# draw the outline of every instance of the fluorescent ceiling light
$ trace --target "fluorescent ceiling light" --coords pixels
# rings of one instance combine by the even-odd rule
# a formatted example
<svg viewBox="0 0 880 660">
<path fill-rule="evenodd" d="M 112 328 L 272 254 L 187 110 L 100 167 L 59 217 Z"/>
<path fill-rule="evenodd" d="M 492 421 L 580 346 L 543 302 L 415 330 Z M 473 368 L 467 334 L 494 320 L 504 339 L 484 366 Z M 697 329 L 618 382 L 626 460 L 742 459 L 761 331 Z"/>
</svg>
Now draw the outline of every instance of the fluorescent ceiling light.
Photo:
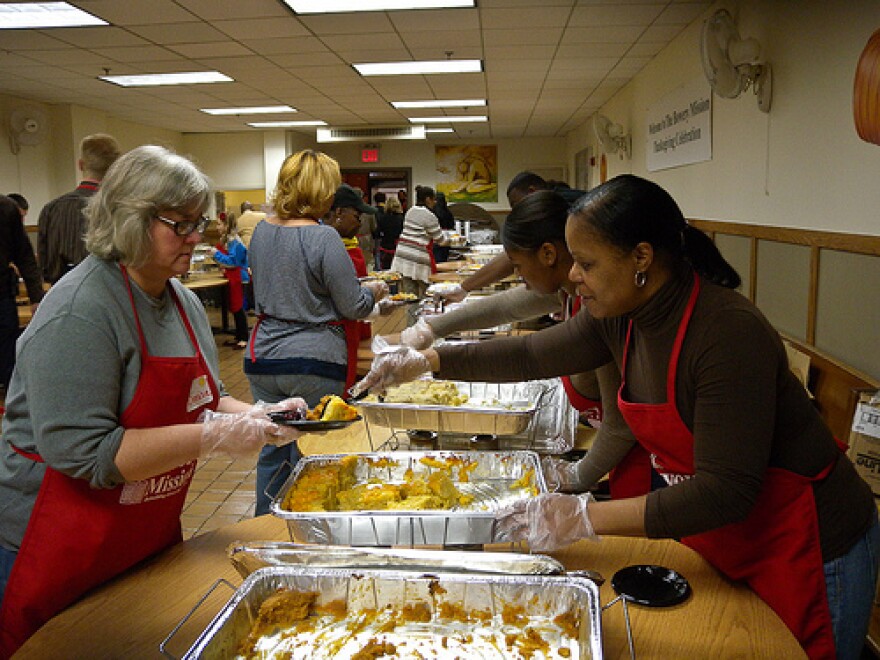
<svg viewBox="0 0 880 660">
<path fill-rule="evenodd" d="M 107 22 L 75 7 L 66 2 L 42 2 L 40 3 L 9 3 L 0 5 L 0 29 L 18 29 L 41 28 L 94 26 L 108 25 Z"/>
<path fill-rule="evenodd" d="M 288 105 L 281 105 L 279 106 L 240 107 L 220 108 L 203 108 L 199 111 L 213 115 L 232 115 L 255 114 L 293 113 L 299 111 Z"/>
<path fill-rule="evenodd" d="M 469 122 L 473 123 L 478 122 L 488 122 L 488 117 L 484 115 L 479 116 L 449 116 L 427 117 L 420 117 L 408 118 L 409 121 L 413 123 L 438 123 Z"/>
<path fill-rule="evenodd" d="M 257 128 L 272 128 L 295 127 L 325 126 L 326 122 L 319 120 L 302 120 L 300 121 L 285 121 L 263 122 L 248 122 L 248 125 Z"/>
<path fill-rule="evenodd" d="M 125 87 L 144 86 L 154 86 L 209 83 L 234 82 L 232 78 L 215 71 L 206 71 L 202 72 L 191 72 L 156 74 L 147 74 L 108 76 L 99 76 L 100 79 Z"/>
<path fill-rule="evenodd" d="M 426 128 L 425 131 L 427 133 L 454 133 L 455 129 L 448 127 L 440 127 L 438 128 Z"/>
<path fill-rule="evenodd" d="M 475 7 L 475 0 L 283 0 L 297 14 L 352 12 L 441 8 Z"/>
<path fill-rule="evenodd" d="M 426 61 L 412 61 L 351 64 L 362 76 L 395 75 L 443 74 L 454 73 L 473 73 L 482 71 L 482 60 L 448 60 Z"/>
<path fill-rule="evenodd" d="M 457 107 L 481 107 L 486 106 L 486 99 L 471 99 L 469 100 L 436 100 L 414 101 L 391 101 L 392 106 L 399 109 L 410 108 L 434 108 Z"/>
</svg>

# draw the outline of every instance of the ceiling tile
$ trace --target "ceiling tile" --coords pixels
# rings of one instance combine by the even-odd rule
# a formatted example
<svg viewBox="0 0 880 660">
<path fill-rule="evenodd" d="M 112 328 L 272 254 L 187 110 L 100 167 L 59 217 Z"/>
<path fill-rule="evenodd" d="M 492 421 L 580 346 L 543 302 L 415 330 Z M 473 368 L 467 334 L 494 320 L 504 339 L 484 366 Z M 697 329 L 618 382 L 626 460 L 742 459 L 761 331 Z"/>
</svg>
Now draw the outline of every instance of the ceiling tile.
<svg viewBox="0 0 880 660">
<path fill-rule="evenodd" d="M 294 15 L 286 17 L 279 17 L 212 21 L 211 25 L 232 38 L 244 41 L 251 40 L 267 41 L 277 38 L 305 37 L 310 35 L 309 31 Z"/>
<path fill-rule="evenodd" d="M 440 32 L 449 33 L 472 30 L 479 30 L 480 26 L 479 10 L 475 8 L 457 8 L 449 9 L 388 12 L 388 16 L 396 29 L 401 32 L 432 32 L 437 31 L 437 26 L 445 26 Z"/>
<path fill-rule="evenodd" d="M 238 18 L 280 17 L 289 17 L 292 13 L 288 7 L 278 0 L 177 0 L 190 11 L 197 16 L 208 21 Z"/>
<path fill-rule="evenodd" d="M 52 36 L 60 40 L 81 48 L 90 48 L 149 45 L 147 41 L 127 30 L 114 27 L 82 27 L 80 28 L 59 28 L 52 31 Z"/>
<path fill-rule="evenodd" d="M 663 10 L 662 5 L 638 4 L 615 6 L 608 5 L 602 6 L 578 7 L 573 10 L 569 25 L 573 27 L 639 26 L 646 27 L 654 22 Z"/>
<path fill-rule="evenodd" d="M 572 12 L 569 7 L 540 6 L 535 7 L 534 2 L 530 8 L 507 8 L 501 9 L 481 8 L 480 12 L 482 28 L 487 30 L 500 29 L 545 28 L 550 27 L 563 28 Z"/>
<path fill-rule="evenodd" d="M 173 0 L 151 0 L 147 2 L 120 2 L 120 0 L 77 0 L 75 4 L 82 9 L 116 25 L 137 25 L 191 21 L 198 21 L 199 18 Z"/>
<path fill-rule="evenodd" d="M 149 41 L 156 43 L 174 44 L 179 43 L 200 43 L 222 41 L 225 37 L 224 33 L 205 23 L 193 23 L 170 23 L 159 25 L 154 24 L 130 27 L 132 32 Z"/>
<path fill-rule="evenodd" d="M 230 57 L 247 55 L 252 54 L 251 50 L 239 43 L 231 41 L 220 41 L 222 42 L 204 43 L 176 44 L 169 44 L 169 49 L 183 56 L 196 59 L 204 57 Z"/>
<path fill-rule="evenodd" d="M 526 28 L 512 29 L 489 29 L 484 32 L 486 45 L 491 46 L 521 46 L 534 44 L 541 45 L 552 45 L 558 43 L 563 34 L 563 27 L 559 26 L 554 28 L 542 28 L 530 29 Z"/>
<path fill-rule="evenodd" d="M 377 33 L 390 32 L 394 30 L 393 25 L 384 12 L 368 12 L 359 14 L 334 14 L 299 16 L 300 21 L 310 30 L 314 33 L 324 35 Z"/>
</svg>

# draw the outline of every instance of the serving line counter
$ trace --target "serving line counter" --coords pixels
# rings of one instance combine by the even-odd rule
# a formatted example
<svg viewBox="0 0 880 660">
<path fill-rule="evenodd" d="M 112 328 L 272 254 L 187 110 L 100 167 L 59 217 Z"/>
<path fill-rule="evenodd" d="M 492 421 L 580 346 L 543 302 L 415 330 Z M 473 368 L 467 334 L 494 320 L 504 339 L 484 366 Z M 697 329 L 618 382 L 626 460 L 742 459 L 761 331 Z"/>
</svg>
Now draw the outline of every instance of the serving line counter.
<svg viewBox="0 0 880 660">
<path fill-rule="evenodd" d="M 94 591 L 42 627 L 14 657 L 18 659 L 73 658 L 158 658 L 160 644 L 220 577 L 237 586 L 242 580 L 226 556 L 226 548 L 237 541 L 289 540 L 286 522 L 268 515 L 230 525 L 179 544 Z M 568 570 L 587 569 L 600 572 L 607 580 L 600 590 L 603 605 L 616 597 L 609 583 L 616 570 L 634 564 L 658 564 L 674 569 L 689 579 L 693 592 L 686 602 L 669 608 L 629 607 L 636 658 L 805 658 L 794 637 L 774 613 L 749 588 L 729 582 L 691 550 L 676 542 L 608 537 L 597 543 L 584 541 L 553 554 Z M 176 657 L 181 656 L 233 592 L 221 585 L 165 647 Z M 617 603 L 601 614 L 606 658 L 629 658 L 629 651 L 622 607 Z M 508 546 L 491 546 L 487 550 L 506 550 Z"/>
</svg>

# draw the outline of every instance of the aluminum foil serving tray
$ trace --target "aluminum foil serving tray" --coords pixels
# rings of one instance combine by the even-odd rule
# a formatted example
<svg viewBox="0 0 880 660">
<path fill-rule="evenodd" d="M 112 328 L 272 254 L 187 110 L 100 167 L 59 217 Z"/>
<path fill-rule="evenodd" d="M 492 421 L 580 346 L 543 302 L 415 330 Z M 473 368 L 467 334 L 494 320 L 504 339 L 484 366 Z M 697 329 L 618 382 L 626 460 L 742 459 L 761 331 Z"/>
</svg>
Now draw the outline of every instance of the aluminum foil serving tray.
<svg viewBox="0 0 880 660">
<path fill-rule="evenodd" d="M 342 461 L 344 454 L 302 457 L 270 506 L 272 512 L 287 522 L 291 538 L 298 543 L 362 546 L 474 545 L 501 542 L 496 530 L 495 511 L 519 499 L 532 496 L 528 489 L 511 487 L 519 480 L 528 480 L 536 493 L 547 492 L 537 453 L 529 451 L 459 451 L 397 452 L 360 454 L 355 472 L 356 486 L 377 479 L 385 483 L 404 483 L 407 470 L 426 476 L 436 469 L 422 463 L 421 459 L 428 457 L 441 461 L 449 459 L 472 462 L 477 465 L 469 472 L 468 482 L 461 483 L 453 476 L 454 485 L 464 494 L 474 496 L 471 504 L 450 509 L 420 510 L 411 511 L 401 510 L 299 512 L 283 510 L 281 503 L 307 469 Z M 385 466 L 376 468 L 376 462 Z"/>
<path fill-rule="evenodd" d="M 321 606 L 340 601 L 345 604 L 351 622 L 296 632 L 284 642 L 292 654 L 278 657 L 321 659 L 350 657 L 373 639 L 394 644 L 402 656 L 442 658 L 481 657 L 480 651 L 491 651 L 493 658 L 521 658 L 516 642 L 528 640 L 527 629 L 540 636 L 550 658 L 603 658 L 598 587 L 586 579 L 567 576 L 512 576 L 445 573 L 430 576 L 419 572 L 286 567 L 260 569 L 248 577 L 183 657 L 190 659 L 236 658 L 256 618 L 261 603 L 281 589 L 318 593 L 316 605 Z M 423 612 L 426 616 L 392 627 L 373 624 L 362 615 L 370 610 L 391 615 L 409 610 Z M 465 620 L 468 612 L 485 612 L 490 618 Z M 516 623 L 504 622 L 505 613 L 516 612 Z M 566 627 L 556 623 L 560 617 L 572 622 Z"/>
<path fill-rule="evenodd" d="M 242 577 L 247 577 L 258 569 L 270 567 L 303 566 L 326 568 L 401 570 L 427 572 L 460 572 L 493 574 L 550 575 L 561 575 L 565 573 L 564 565 L 546 555 L 508 552 L 485 552 L 396 548 L 373 548 L 299 544 L 289 542 L 265 541 L 261 542 L 238 542 L 230 545 L 227 550 L 231 562 Z"/>
<path fill-rule="evenodd" d="M 363 400 L 358 405 L 367 423 L 395 429 L 415 429 L 442 432 L 501 435 L 514 435 L 525 431 L 539 408 L 547 392 L 546 384 L 538 382 L 501 383 L 455 382 L 456 388 L 469 398 L 468 404 L 453 406 L 407 403 L 391 403 Z"/>
</svg>

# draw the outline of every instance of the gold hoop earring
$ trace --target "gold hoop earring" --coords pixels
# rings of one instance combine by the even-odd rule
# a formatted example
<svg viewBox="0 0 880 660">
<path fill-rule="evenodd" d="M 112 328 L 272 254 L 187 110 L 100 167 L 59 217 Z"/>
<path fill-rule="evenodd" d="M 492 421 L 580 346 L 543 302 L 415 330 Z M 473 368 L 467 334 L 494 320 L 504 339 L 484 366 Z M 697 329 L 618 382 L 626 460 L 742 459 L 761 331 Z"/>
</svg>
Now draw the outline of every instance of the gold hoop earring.
<svg viewBox="0 0 880 660">
<path fill-rule="evenodd" d="M 636 287 L 641 288 L 645 286 L 647 279 L 647 275 L 645 271 L 636 271 L 634 281 Z"/>
</svg>

